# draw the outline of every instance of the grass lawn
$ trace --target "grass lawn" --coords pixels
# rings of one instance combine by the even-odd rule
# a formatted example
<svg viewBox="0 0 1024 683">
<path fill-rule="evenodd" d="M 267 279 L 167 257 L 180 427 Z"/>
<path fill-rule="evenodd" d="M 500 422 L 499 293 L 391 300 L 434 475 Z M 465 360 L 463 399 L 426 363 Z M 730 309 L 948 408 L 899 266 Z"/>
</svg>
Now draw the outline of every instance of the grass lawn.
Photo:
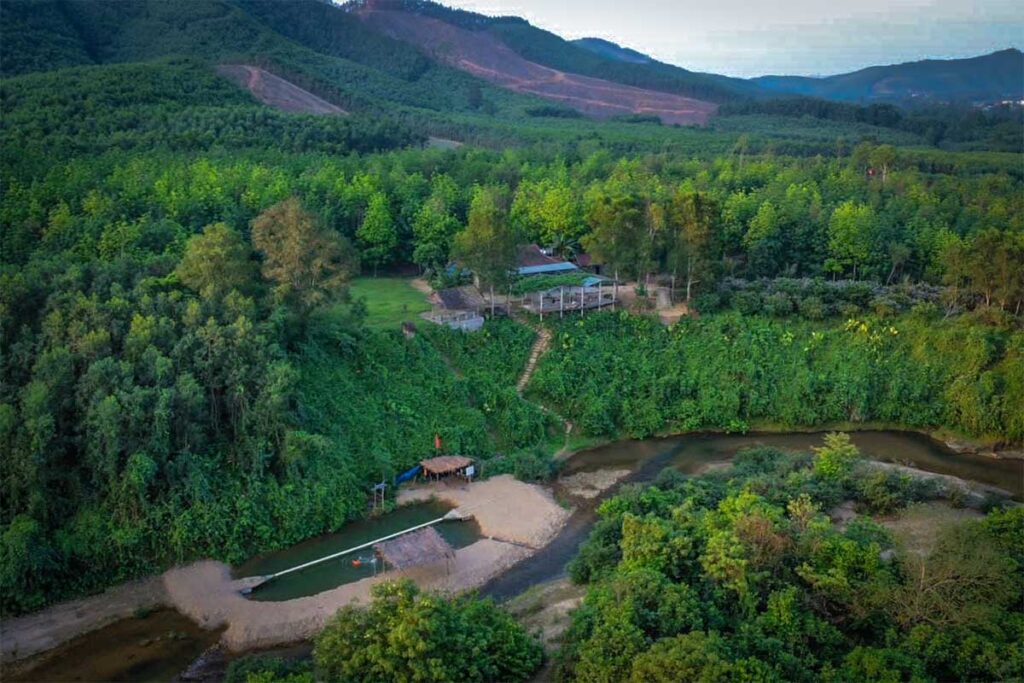
<svg viewBox="0 0 1024 683">
<path fill-rule="evenodd" d="M 415 321 L 419 314 L 431 308 L 424 294 L 411 286 L 409 278 L 363 277 L 352 281 L 350 289 L 353 300 L 365 298 L 368 312 L 366 323 L 371 328 L 390 328 L 397 329 L 402 321 Z"/>
</svg>

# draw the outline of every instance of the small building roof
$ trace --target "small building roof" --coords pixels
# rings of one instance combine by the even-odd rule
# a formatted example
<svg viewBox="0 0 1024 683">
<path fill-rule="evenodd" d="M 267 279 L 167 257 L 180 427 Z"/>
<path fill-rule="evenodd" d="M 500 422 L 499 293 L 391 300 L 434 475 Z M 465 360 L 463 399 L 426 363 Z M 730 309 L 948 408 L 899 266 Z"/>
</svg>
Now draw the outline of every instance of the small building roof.
<svg viewBox="0 0 1024 683">
<path fill-rule="evenodd" d="M 560 259 L 544 253 L 542 249 L 536 244 L 520 245 L 518 252 L 516 265 L 520 268 L 554 264 L 562 262 Z"/>
<path fill-rule="evenodd" d="M 474 310 L 482 307 L 485 303 L 482 297 L 471 287 L 467 286 L 443 289 L 435 292 L 431 297 L 434 302 L 447 310 Z"/>
<path fill-rule="evenodd" d="M 448 455 L 446 456 L 440 456 L 424 460 L 420 463 L 424 470 L 428 474 L 448 474 L 462 469 L 472 464 L 474 460 L 464 456 Z"/>
<path fill-rule="evenodd" d="M 516 270 L 519 275 L 532 275 L 554 273 L 569 272 L 579 270 L 574 264 L 567 262 L 559 262 L 555 263 L 533 266 L 521 267 Z"/>
<path fill-rule="evenodd" d="M 400 571 L 413 566 L 430 564 L 455 557 L 455 553 L 451 546 L 447 543 L 435 528 L 427 527 L 372 546 L 375 552 L 386 562 Z"/>
<path fill-rule="evenodd" d="M 529 244 L 520 247 L 517 255 L 516 268 L 517 273 L 521 275 L 527 275 L 551 273 L 566 272 L 578 269 L 575 265 L 571 263 L 547 254 L 536 244 Z"/>
</svg>

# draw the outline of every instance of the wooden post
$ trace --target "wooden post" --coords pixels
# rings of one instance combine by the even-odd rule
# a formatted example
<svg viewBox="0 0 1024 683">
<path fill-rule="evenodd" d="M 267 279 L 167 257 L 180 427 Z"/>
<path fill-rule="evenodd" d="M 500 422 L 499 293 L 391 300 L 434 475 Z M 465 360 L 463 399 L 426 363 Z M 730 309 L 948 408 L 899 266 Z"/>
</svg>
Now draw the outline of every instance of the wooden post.
<svg viewBox="0 0 1024 683">
<path fill-rule="evenodd" d="M 617 301 L 617 291 L 618 273 L 617 268 L 615 272 L 615 277 L 613 281 L 613 302 L 612 307 L 613 313 L 615 309 L 615 305 Z"/>
</svg>

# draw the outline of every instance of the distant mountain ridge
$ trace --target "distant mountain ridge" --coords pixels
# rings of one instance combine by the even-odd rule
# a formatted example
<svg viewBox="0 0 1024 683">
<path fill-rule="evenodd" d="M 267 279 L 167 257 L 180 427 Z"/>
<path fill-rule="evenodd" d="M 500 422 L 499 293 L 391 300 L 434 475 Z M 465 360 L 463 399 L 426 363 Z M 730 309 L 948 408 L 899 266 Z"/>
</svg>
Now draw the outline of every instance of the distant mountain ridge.
<svg viewBox="0 0 1024 683">
<path fill-rule="evenodd" d="M 792 76 L 767 76 L 751 79 L 752 83 L 769 92 L 801 95 L 848 102 L 884 101 L 895 102 L 919 99 L 945 101 L 995 101 L 1003 99 L 1021 99 L 1024 95 L 1024 55 L 1020 50 L 1013 48 L 971 58 L 946 60 L 931 59 L 884 66 L 874 66 L 849 73 L 820 78 Z"/>
<path fill-rule="evenodd" d="M 480 115 L 518 121 L 580 112 L 595 117 L 649 122 L 655 117 L 668 124 L 704 124 L 720 106 L 736 107 L 792 95 L 868 104 L 922 100 L 993 101 L 1024 98 L 1024 56 L 1016 48 L 966 60 L 934 60 L 876 67 L 825 78 L 769 76 L 748 80 L 692 71 L 666 64 L 636 50 L 597 37 L 568 41 L 517 16 L 487 16 L 423 0 L 354 0 L 345 4 L 323 0 L 3 0 L 0 4 L 0 76 L 9 77 L 76 66 L 104 66 L 186 56 L 217 64 L 247 65 L 279 77 L 341 109 L 425 117 L 452 128 L 451 115 Z"/>
<path fill-rule="evenodd" d="M 597 54 L 607 58 L 628 63 L 647 64 L 654 61 L 651 57 L 632 49 L 621 46 L 611 41 L 599 38 L 587 37 L 571 41 L 572 43 Z"/>
</svg>

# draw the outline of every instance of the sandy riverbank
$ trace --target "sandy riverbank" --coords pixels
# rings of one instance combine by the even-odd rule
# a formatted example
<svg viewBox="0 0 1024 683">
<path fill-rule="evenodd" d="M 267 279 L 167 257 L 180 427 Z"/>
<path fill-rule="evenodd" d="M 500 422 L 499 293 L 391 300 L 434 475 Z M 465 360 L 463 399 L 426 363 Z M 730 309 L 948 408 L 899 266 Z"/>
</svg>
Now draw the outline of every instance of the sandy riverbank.
<svg viewBox="0 0 1024 683">
<path fill-rule="evenodd" d="M 132 616 L 141 611 L 154 609 L 169 604 L 162 577 L 157 576 L 116 586 L 96 595 L 59 604 L 38 612 L 17 618 L 0 620 L 0 661 L 7 662 L 23 659 L 56 647 L 80 635 L 106 626 L 112 623 Z"/>
<path fill-rule="evenodd" d="M 558 505 L 546 488 L 521 482 L 507 475 L 471 484 L 435 485 L 402 489 L 398 500 L 402 504 L 435 497 L 474 515 L 487 538 L 457 550 L 452 563 L 419 567 L 402 572 L 391 572 L 345 585 L 311 596 L 280 602 L 259 602 L 246 599 L 239 591 L 249 580 L 233 580 L 228 565 L 210 560 L 168 570 L 161 576 L 115 587 L 99 595 L 54 606 L 38 613 L 4 621 L 1 634 L 3 661 L 14 661 L 53 648 L 75 637 L 132 615 L 137 609 L 149 609 L 162 605 L 174 608 L 206 629 L 225 628 L 221 643 L 235 651 L 272 646 L 307 639 L 319 631 L 326 620 L 344 605 L 368 602 L 372 585 L 390 579 L 408 577 L 425 589 L 457 593 L 478 587 L 552 540 L 568 518 L 569 512 Z"/>
</svg>

